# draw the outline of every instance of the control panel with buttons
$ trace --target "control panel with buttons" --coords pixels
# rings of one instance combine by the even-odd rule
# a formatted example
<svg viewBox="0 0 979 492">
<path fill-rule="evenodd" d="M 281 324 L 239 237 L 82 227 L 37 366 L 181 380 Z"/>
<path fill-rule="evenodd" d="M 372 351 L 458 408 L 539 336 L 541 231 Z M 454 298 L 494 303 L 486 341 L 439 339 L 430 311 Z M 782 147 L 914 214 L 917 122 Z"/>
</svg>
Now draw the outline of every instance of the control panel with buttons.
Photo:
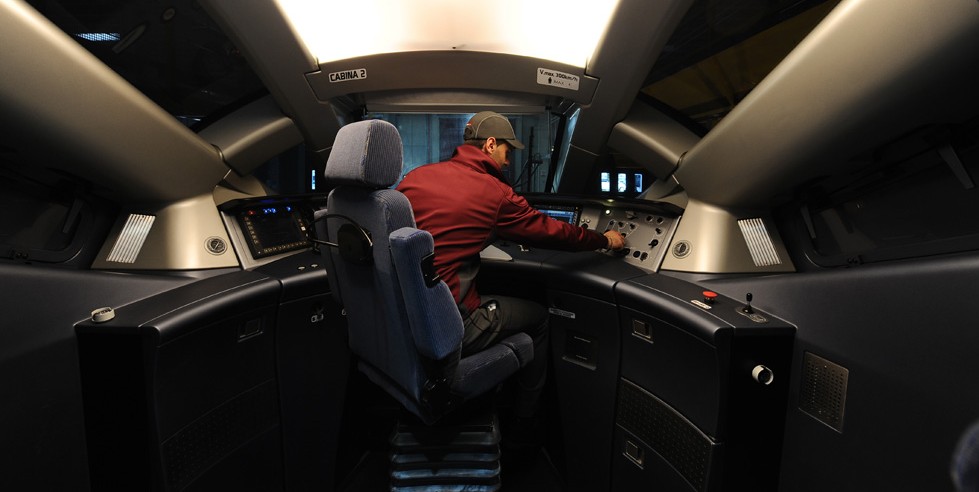
<svg viewBox="0 0 979 492">
<path fill-rule="evenodd" d="M 609 255 L 623 258 L 626 262 L 650 271 L 657 271 L 673 236 L 682 210 L 671 205 L 643 200 L 619 199 L 577 199 L 541 195 L 527 197 L 531 204 L 540 211 L 553 219 L 566 222 L 601 233 L 610 230 L 616 230 L 626 238 L 626 248 L 616 251 L 604 251 Z"/>
<path fill-rule="evenodd" d="M 618 251 L 609 251 L 608 254 L 621 257 L 629 263 L 651 271 L 657 271 L 663 258 L 666 247 L 674 234 L 677 223 L 677 216 L 658 210 L 646 210 L 633 206 L 628 208 L 612 206 L 606 207 L 592 207 L 584 206 L 581 213 L 581 225 L 587 225 L 597 231 L 616 230 L 626 238 L 626 247 Z"/>
</svg>

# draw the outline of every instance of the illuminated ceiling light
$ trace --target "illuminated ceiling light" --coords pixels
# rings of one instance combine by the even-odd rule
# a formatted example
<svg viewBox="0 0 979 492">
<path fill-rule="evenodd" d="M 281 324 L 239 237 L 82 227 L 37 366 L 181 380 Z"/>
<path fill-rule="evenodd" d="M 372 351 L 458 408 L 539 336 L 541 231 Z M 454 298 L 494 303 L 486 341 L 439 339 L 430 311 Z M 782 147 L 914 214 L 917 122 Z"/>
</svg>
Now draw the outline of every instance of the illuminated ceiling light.
<svg viewBox="0 0 979 492">
<path fill-rule="evenodd" d="M 321 63 L 374 54 L 410 51 L 441 50 L 458 50 L 514 54 L 550 60 L 584 68 L 606 27 L 617 0 L 499 0 L 493 3 L 492 11 L 454 0 L 351 0 L 339 2 L 304 0 L 277 0 L 280 7 L 310 51 Z"/>
</svg>

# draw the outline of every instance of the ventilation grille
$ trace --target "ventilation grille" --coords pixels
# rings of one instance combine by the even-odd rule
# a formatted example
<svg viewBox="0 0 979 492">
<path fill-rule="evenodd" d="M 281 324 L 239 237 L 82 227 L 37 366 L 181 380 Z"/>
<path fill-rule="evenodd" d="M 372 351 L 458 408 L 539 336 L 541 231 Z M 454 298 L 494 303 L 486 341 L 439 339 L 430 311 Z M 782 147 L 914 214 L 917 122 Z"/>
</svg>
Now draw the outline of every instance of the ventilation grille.
<svg viewBox="0 0 979 492">
<path fill-rule="evenodd" d="M 654 450 L 676 470 L 692 486 L 699 491 L 705 490 L 709 472 L 713 442 L 693 425 L 664 402 L 628 380 L 622 379 L 619 386 L 617 408 L 617 424 L 644 442 Z"/>
<path fill-rule="evenodd" d="M 799 407 L 802 411 L 837 431 L 842 432 L 848 377 L 848 369 L 811 353 L 807 352 L 804 354 L 802 382 Z"/>
<path fill-rule="evenodd" d="M 778 265 L 781 263 L 771 238 L 766 228 L 763 220 L 759 218 L 737 220 L 743 235 L 755 266 L 760 267 Z"/>
<path fill-rule="evenodd" d="M 231 399 L 185 427 L 164 442 L 162 446 L 165 473 L 171 490 L 181 490 L 219 461 L 240 447 L 278 425 L 277 389 L 274 381 L 270 380 Z"/>
<path fill-rule="evenodd" d="M 149 233 L 156 216 L 148 215 L 130 214 L 125 223 L 114 246 L 106 259 L 107 262 L 130 263 L 134 263 Z"/>
</svg>

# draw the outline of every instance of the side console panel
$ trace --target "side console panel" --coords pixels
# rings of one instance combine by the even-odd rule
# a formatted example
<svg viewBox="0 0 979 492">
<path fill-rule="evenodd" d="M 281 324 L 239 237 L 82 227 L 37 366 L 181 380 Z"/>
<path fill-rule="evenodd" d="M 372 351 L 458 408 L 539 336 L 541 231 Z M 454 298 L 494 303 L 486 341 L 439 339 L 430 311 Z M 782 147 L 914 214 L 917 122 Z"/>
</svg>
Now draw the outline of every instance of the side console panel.
<svg viewBox="0 0 979 492">
<path fill-rule="evenodd" d="M 622 339 L 621 371 L 618 385 L 612 491 L 655 485 L 662 490 L 705 491 L 736 490 L 776 490 L 782 433 L 784 423 L 794 328 L 778 319 L 739 302 L 708 292 L 693 284 L 656 274 L 617 283 Z"/>
<path fill-rule="evenodd" d="M 970 426 L 979 419 L 979 395 L 976 391 L 979 362 L 974 353 L 979 345 L 979 314 L 975 307 L 975 287 L 979 272 L 979 253 L 969 253 L 878 263 L 799 274 L 704 280 L 703 284 L 724 294 L 740 297 L 745 292 L 753 292 L 756 303 L 767 310 L 774 310 L 797 325 L 781 467 L 781 490 L 954 490 L 950 469 L 958 444 Z"/>
<path fill-rule="evenodd" d="M 280 283 L 260 273 L 242 271 L 206 279 L 118 309 L 114 318 L 102 323 L 87 321 L 77 325 L 92 490 L 211 490 L 235 488 L 269 490 L 282 490 L 281 434 L 275 360 L 274 323 L 280 292 Z"/>
</svg>

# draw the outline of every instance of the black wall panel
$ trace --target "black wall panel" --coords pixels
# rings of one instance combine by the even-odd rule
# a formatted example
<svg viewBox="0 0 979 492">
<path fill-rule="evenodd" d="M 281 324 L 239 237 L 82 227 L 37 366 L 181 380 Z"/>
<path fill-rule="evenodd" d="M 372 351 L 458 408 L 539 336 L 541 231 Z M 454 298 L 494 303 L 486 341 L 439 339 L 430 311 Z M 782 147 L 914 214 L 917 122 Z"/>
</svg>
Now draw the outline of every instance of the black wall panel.
<svg viewBox="0 0 979 492">
<path fill-rule="evenodd" d="M 949 469 L 956 442 L 967 427 L 979 417 L 979 359 L 974 355 L 979 344 L 979 314 L 975 307 L 975 292 L 979 274 L 979 257 L 974 253 L 953 256 L 885 263 L 809 273 L 725 280 L 704 280 L 700 283 L 737 299 L 752 291 L 756 306 L 790 320 L 797 326 L 780 485 L 782 491 L 953 490 Z M 804 361 L 808 352 L 848 370 L 840 431 L 802 411 L 807 395 L 802 394 Z"/>
<path fill-rule="evenodd" d="M 78 372 L 79 361 L 74 329 L 76 323 L 89 317 L 92 310 L 104 306 L 120 306 L 189 283 L 193 279 L 120 274 L 51 268 L 29 263 L 0 262 L 0 303 L 5 314 L 0 322 L 0 403 L 0 434 L 4 443 L 0 447 L 0 460 L 4 465 L 0 480 L 0 490 L 65 490 L 84 491 L 89 489 L 81 384 Z"/>
</svg>

